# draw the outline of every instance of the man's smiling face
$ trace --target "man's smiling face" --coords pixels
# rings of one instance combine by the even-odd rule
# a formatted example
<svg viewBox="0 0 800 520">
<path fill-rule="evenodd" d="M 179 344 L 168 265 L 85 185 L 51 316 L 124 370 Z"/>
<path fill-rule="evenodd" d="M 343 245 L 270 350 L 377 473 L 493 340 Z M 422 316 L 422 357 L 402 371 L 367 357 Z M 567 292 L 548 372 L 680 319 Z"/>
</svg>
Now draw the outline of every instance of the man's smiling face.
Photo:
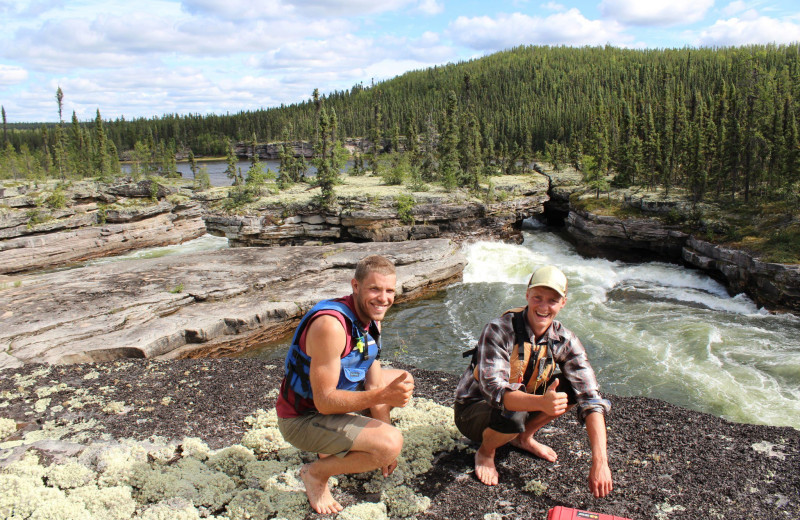
<svg viewBox="0 0 800 520">
<path fill-rule="evenodd" d="M 561 296 L 556 290 L 543 286 L 538 286 L 529 288 L 526 293 L 526 298 L 529 310 L 527 318 L 529 323 L 532 328 L 537 339 L 545 332 L 560 311 L 566 303 L 566 297 Z"/>
<path fill-rule="evenodd" d="M 385 314 L 394 302 L 396 278 L 395 274 L 387 275 L 372 271 L 360 282 L 354 279 L 351 281 L 357 314 L 362 325 L 366 325 L 371 321 L 381 322 L 384 318 Z"/>
</svg>

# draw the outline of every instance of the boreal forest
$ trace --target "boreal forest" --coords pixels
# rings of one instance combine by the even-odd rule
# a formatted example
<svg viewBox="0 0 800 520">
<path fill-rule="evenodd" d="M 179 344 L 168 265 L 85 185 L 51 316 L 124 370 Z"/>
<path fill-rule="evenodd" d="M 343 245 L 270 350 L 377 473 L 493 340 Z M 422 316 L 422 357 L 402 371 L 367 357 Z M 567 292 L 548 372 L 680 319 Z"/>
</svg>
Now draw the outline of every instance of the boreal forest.
<svg viewBox="0 0 800 520">
<path fill-rule="evenodd" d="M 63 120 L 60 88 L 52 103 L 61 123 L 8 124 L 3 107 L 3 146 L 0 161 L 0 179 L 106 177 L 118 175 L 120 159 L 146 159 L 154 172 L 170 173 L 176 155 L 219 156 L 230 154 L 234 143 L 308 141 L 331 155 L 344 138 L 364 137 L 366 166 L 357 155 L 356 168 L 378 170 L 384 157 L 402 155 L 392 163 L 409 169 L 408 179 L 450 186 L 477 186 L 485 176 L 526 171 L 535 159 L 551 163 L 556 169 L 571 166 L 583 171 L 586 181 L 600 191 L 614 185 L 685 191 L 693 200 L 762 201 L 796 201 L 800 187 L 800 136 L 797 129 L 800 92 L 800 44 L 719 48 L 638 50 L 609 47 L 520 47 L 466 62 L 409 72 L 387 81 L 314 97 L 298 104 L 232 114 L 165 115 L 154 118 L 102 120 L 100 109 L 94 121 Z"/>
</svg>

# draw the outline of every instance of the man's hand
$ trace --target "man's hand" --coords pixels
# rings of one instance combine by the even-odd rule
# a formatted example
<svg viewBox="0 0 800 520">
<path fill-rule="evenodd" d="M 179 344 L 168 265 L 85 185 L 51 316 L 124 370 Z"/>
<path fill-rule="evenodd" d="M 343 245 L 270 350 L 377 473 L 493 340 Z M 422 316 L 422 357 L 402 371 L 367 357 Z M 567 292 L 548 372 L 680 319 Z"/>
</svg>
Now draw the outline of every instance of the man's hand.
<svg viewBox="0 0 800 520">
<path fill-rule="evenodd" d="M 602 498 L 609 494 L 613 488 L 611 473 L 607 462 L 599 461 L 593 461 L 589 476 L 589 487 L 595 498 Z"/>
<path fill-rule="evenodd" d="M 568 399 L 567 394 L 563 392 L 555 392 L 560 380 L 556 377 L 550 385 L 542 397 L 542 406 L 541 411 L 550 416 L 559 416 L 566 412 L 568 405 L 567 401 Z"/>
<path fill-rule="evenodd" d="M 404 373 L 399 376 L 382 390 L 381 399 L 382 402 L 392 407 L 403 407 L 408 403 L 412 396 L 413 390 L 413 381 Z"/>
</svg>

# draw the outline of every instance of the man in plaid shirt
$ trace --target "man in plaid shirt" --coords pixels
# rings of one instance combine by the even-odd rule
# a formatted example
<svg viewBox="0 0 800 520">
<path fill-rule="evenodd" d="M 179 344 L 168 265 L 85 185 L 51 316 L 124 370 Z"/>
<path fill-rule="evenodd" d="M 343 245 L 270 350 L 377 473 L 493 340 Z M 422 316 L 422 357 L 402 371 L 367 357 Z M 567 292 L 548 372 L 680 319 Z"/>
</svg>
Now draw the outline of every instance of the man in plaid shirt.
<svg viewBox="0 0 800 520">
<path fill-rule="evenodd" d="M 508 443 L 553 463 L 557 457 L 555 451 L 533 439 L 539 429 L 574 406 L 581 422 L 585 424 L 592 452 L 592 463 L 589 476 L 589 487 L 595 497 L 605 497 L 612 489 L 612 479 L 607 459 L 605 415 L 610 409 L 610 403 L 601 397 L 597 381 L 581 341 L 554 318 L 566 303 L 567 279 L 559 269 L 551 265 L 536 269 L 530 279 L 526 293 L 527 306 L 524 311 L 525 335 L 533 346 L 547 345 L 549 354 L 562 372 L 551 376 L 538 392 L 529 393 L 521 375 L 514 381 L 509 381 L 516 338 L 513 320 L 514 313 L 507 313 L 486 324 L 477 346 L 475 361 L 460 379 L 456 392 L 455 409 L 455 422 L 461 433 L 481 445 L 475 455 L 475 473 L 484 484 L 495 485 L 499 482 L 494 460 L 496 449 Z"/>
</svg>

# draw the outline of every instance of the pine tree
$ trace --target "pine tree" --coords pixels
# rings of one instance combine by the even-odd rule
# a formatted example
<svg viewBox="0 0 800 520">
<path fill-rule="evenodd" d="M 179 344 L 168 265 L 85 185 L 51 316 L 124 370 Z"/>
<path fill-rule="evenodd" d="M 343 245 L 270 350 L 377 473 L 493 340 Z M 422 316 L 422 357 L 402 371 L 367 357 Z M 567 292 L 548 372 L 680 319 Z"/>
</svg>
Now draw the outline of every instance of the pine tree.
<svg viewBox="0 0 800 520">
<path fill-rule="evenodd" d="M 236 186 L 243 184 L 243 180 L 241 172 L 237 167 L 237 159 L 232 141 L 229 145 L 226 160 L 227 166 L 225 172 L 226 176 L 231 180 L 233 185 Z"/>
<path fill-rule="evenodd" d="M 320 109 L 319 130 L 319 141 L 318 139 L 315 160 L 315 165 L 317 169 L 317 177 L 316 184 L 321 188 L 320 201 L 320 205 L 324 208 L 330 208 L 334 206 L 336 202 L 336 195 L 334 189 L 335 184 L 338 179 L 338 172 L 333 166 L 331 160 L 331 145 L 330 141 L 332 129 L 332 122 L 325 108 Z"/>
<path fill-rule="evenodd" d="M 108 180 L 112 173 L 108 150 L 108 143 L 99 109 L 97 109 L 96 113 L 94 133 L 94 155 L 93 160 L 95 173 L 103 180 Z"/>
<path fill-rule="evenodd" d="M 378 95 L 373 107 L 373 114 L 372 125 L 370 129 L 368 138 L 371 144 L 371 146 L 367 154 L 367 164 L 373 175 L 380 175 L 380 167 L 379 156 L 380 152 L 383 147 L 383 117 L 380 102 L 380 96 Z"/>
<path fill-rule="evenodd" d="M 6 112 L 4 106 L 0 106 L 0 110 L 2 114 L 3 136 L 3 148 L 5 148 L 7 143 L 8 143 L 7 128 L 7 117 Z"/>
<path fill-rule="evenodd" d="M 447 106 L 445 114 L 444 124 L 444 128 L 439 146 L 439 164 L 440 168 L 439 177 L 441 184 L 448 190 L 453 190 L 457 185 L 460 170 L 458 149 L 459 139 L 458 110 L 458 101 L 455 92 L 451 90 L 448 94 Z"/>
<path fill-rule="evenodd" d="M 192 173 L 193 179 L 197 179 L 198 167 L 197 162 L 195 158 L 195 156 L 192 150 L 190 148 L 188 155 L 188 160 L 190 168 L 190 170 Z"/>
</svg>

